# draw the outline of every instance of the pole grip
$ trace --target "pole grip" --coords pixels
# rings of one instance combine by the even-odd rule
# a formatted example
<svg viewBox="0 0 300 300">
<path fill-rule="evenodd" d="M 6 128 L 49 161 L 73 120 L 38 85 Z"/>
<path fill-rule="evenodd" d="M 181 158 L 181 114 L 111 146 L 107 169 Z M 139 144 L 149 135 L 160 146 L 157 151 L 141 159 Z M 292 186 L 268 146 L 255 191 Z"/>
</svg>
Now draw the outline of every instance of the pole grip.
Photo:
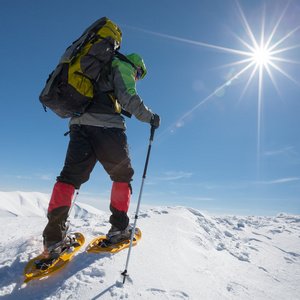
<svg viewBox="0 0 300 300">
<path fill-rule="evenodd" d="M 150 141 L 153 141 L 154 138 L 155 128 L 152 124 L 151 126 L 151 132 L 150 137 Z"/>
</svg>

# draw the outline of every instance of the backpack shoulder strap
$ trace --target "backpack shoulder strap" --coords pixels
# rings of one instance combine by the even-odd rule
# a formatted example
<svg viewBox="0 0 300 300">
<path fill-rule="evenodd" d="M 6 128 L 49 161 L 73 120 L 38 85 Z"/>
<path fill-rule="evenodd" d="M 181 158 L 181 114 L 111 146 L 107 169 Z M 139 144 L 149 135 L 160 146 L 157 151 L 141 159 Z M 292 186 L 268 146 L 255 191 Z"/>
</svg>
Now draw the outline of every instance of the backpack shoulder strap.
<svg viewBox="0 0 300 300">
<path fill-rule="evenodd" d="M 135 64 L 130 61 L 127 57 L 118 51 L 116 49 L 115 53 L 115 57 L 116 57 L 120 60 L 128 63 L 136 70 L 138 70 L 137 66 L 135 66 Z"/>
</svg>

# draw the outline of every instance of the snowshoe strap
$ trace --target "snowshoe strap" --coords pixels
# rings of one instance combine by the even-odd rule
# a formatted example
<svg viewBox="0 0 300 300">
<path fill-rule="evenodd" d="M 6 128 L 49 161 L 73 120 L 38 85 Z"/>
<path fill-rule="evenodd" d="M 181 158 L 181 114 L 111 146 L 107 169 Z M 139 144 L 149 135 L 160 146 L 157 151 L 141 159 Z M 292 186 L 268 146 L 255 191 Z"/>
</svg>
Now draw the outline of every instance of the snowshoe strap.
<svg viewBox="0 0 300 300">
<path fill-rule="evenodd" d="M 76 238 L 74 234 L 69 234 L 64 240 L 57 243 L 51 246 L 47 249 L 49 253 L 60 246 L 65 247 L 63 246 L 67 247 L 71 247 L 76 241 Z"/>
<path fill-rule="evenodd" d="M 64 241 L 61 241 L 47 248 L 47 250 L 49 253 L 60 246 L 63 242 Z"/>
<path fill-rule="evenodd" d="M 132 231 L 132 229 L 130 225 L 126 228 L 126 229 L 118 231 L 108 232 L 106 235 L 107 238 L 113 237 L 113 236 L 121 234 L 124 234 L 128 231 Z"/>
</svg>

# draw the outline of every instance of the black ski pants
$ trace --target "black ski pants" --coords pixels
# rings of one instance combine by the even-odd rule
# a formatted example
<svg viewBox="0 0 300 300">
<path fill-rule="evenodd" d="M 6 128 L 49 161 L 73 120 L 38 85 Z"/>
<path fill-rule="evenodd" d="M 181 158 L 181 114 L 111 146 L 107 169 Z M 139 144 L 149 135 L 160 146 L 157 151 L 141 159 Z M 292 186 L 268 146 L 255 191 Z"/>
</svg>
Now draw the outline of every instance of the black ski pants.
<svg viewBox="0 0 300 300">
<path fill-rule="evenodd" d="M 128 189 L 134 172 L 132 167 L 128 149 L 127 138 L 124 130 L 120 129 L 81 125 L 72 125 L 70 128 L 70 140 L 63 169 L 61 173 L 57 178 L 57 182 L 73 186 L 75 189 L 79 189 L 81 185 L 88 180 L 95 165 L 99 160 L 113 182 L 128 183 Z M 43 232 L 44 244 L 47 248 L 52 245 L 64 239 L 67 230 L 67 226 L 66 222 L 71 200 L 72 189 L 63 185 L 55 185 L 53 190 L 51 199 L 53 208 L 49 212 L 50 205 L 47 214 L 49 221 Z M 129 225 L 129 219 L 126 212 L 118 210 L 110 203 L 110 209 L 112 213 L 110 217 L 110 223 L 117 228 L 124 229 Z"/>
<path fill-rule="evenodd" d="M 57 178 L 57 181 L 73 185 L 78 190 L 82 184 L 88 180 L 93 169 L 98 160 L 109 175 L 112 181 L 131 183 L 134 171 L 131 165 L 127 141 L 127 137 L 123 129 L 111 128 L 83 125 L 71 125 L 70 130 L 70 140 L 66 156 L 64 168 L 61 173 Z"/>
</svg>

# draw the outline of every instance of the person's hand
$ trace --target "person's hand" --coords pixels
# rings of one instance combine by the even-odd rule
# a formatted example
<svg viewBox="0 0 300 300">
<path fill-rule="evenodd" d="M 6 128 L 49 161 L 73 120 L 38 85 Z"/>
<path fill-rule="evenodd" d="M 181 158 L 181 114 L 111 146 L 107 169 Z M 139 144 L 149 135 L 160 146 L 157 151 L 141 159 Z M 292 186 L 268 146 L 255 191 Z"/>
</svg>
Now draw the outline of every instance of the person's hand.
<svg viewBox="0 0 300 300">
<path fill-rule="evenodd" d="M 161 122 L 161 118 L 158 116 L 160 115 L 154 114 L 153 113 L 150 123 L 155 129 L 159 128 Z"/>
</svg>

